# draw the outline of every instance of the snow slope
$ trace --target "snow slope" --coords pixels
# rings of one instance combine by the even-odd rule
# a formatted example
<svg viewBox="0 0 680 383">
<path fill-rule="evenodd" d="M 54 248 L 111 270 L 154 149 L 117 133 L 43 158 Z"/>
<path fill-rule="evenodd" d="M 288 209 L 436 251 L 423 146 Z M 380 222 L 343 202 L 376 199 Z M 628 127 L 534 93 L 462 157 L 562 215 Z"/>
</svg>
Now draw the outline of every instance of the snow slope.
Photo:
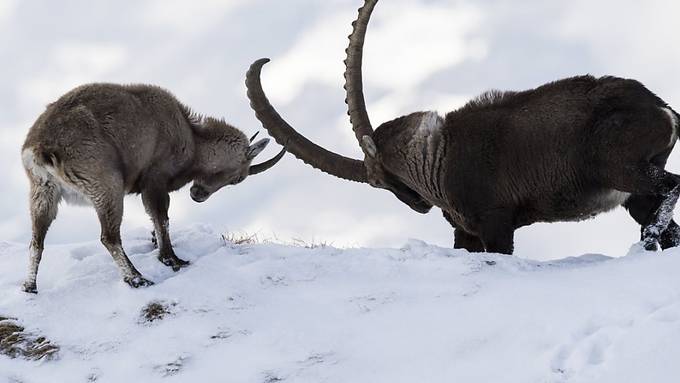
<svg viewBox="0 0 680 383">
<path fill-rule="evenodd" d="M 400 249 L 338 249 L 330 247 L 309 248 L 271 244 L 233 245 L 205 226 L 173 231 L 176 252 L 194 264 L 176 274 L 159 263 L 145 231 L 129 233 L 123 240 L 132 260 L 145 275 L 157 283 L 152 288 L 133 290 L 122 283 L 112 260 L 98 242 L 47 247 L 39 277 L 39 296 L 26 295 L 18 290 L 25 273 L 27 246 L 0 241 L 0 316 L 16 317 L 28 331 L 42 334 L 61 347 L 59 360 L 32 362 L 0 357 L 0 382 L 342 382 L 671 382 L 680 376 L 680 277 L 680 249 L 650 254 L 635 247 L 622 258 L 589 255 L 552 262 L 537 262 L 509 256 L 471 254 L 412 241 Z M 140 317 L 141 308 L 153 301 L 165 302 L 172 313 L 163 319 L 146 324 Z"/>
</svg>

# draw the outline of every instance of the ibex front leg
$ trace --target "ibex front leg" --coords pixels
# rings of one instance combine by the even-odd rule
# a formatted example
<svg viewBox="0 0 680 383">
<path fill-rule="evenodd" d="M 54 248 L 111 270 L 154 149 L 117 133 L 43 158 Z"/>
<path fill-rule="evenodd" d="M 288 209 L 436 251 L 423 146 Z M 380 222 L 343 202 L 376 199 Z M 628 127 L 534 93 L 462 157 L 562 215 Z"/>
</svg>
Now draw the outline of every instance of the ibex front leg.
<svg viewBox="0 0 680 383">
<path fill-rule="evenodd" d="M 468 233 L 455 223 L 451 216 L 447 212 L 443 211 L 443 214 L 446 220 L 451 224 L 454 229 L 454 249 L 465 249 L 469 252 L 478 253 L 485 251 L 484 246 L 479 237 Z"/>
<path fill-rule="evenodd" d="M 631 195 L 623 206 L 627 209 L 629 213 L 641 227 L 641 241 L 645 236 L 645 229 L 657 219 L 659 208 L 665 200 L 665 196 L 649 195 Z M 659 245 L 664 249 L 675 247 L 680 245 L 680 226 L 672 219 L 665 230 L 664 230 L 659 238 Z M 657 243 L 649 243 L 645 245 L 648 250 L 655 250 Z"/>
<path fill-rule="evenodd" d="M 120 233 L 120 229 L 123 213 L 123 191 L 122 182 L 114 182 L 106 187 L 102 185 L 98 188 L 106 189 L 88 193 L 92 201 L 97 212 L 101 227 L 101 242 L 109 252 L 116 263 L 126 283 L 134 288 L 153 285 L 153 282 L 143 278 L 141 274 L 130 261 L 123 248 Z"/>
<path fill-rule="evenodd" d="M 647 226 L 642 229 L 642 240 L 643 244 L 646 249 L 654 249 L 661 236 L 666 230 L 671 222 L 673 217 L 673 211 L 680 195 L 680 185 L 677 185 L 666 194 L 665 194 L 660 206 L 655 213 L 655 219 Z"/>
<path fill-rule="evenodd" d="M 159 252 L 158 258 L 164 265 L 172 267 L 173 271 L 177 271 L 182 267 L 187 266 L 189 262 L 181 259 L 176 256 L 172 247 L 169 234 L 169 221 L 168 217 L 169 199 L 168 193 L 152 189 L 142 191 L 142 197 L 143 203 L 147 212 L 150 216 L 154 225 L 154 234 Z"/>
<path fill-rule="evenodd" d="M 651 164 L 635 169 L 628 169 L 628 174 L 619 178 L 625 181 L 620 184 L 620 190 L 646 196 L 657 196 L 661 202 L 653 213 L 652 217 L 648 221 L 643 223 L 641 239 L 644 246 L 647 250 L 655 250 L 662 235 L 669 227 L 672 221 L 674 208 L 680 195 L 680 177 L 664 170 L 663 168 Z M 639 198 L 634 196 L 631 201 L 627 204 L 630 210 L 632 202 L 633 206 Z M 671 225 L 671 229 L 676 230 L 675 225 Z"/>
<path fill-rule="evenodd" d="M 500 208 L 487 211 L 487 212 L 480 214 L 479 235 L 486 251 L 487 252 L 512 255 L 514 248 L 514 241 L 513 210 Z"/>
</svg>

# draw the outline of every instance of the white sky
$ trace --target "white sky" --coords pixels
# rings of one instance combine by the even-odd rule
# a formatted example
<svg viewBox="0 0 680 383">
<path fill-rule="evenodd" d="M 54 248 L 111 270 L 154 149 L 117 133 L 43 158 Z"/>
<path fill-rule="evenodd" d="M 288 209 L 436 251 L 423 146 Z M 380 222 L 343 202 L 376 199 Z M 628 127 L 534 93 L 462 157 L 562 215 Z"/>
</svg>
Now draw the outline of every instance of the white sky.
<svg viewBox="0 0 680 383">
<path fill-rule="evenodd" d="M 342 60 L 348 32 L 360 0 L 142 1 L 42 1 L 24 2 L 0 0 L 0 166 L 5 178 L 0 187 L 0 240 L 27 241 L 30 236 L 27 203 L 27 182 L 20 163 L 20 146 L 29 127 L 48 103 L 79 84 L 97 81 L 154 83 L 165 87 L 199 112 L 227 119 L 249 134 L 261 128 L 248 106 L 243 81 L 248 64 L 260 57 L 271 57 L 273 61 L 265 68 L 263 83 L 278 111 L 300 131 L 324 147 L 349 156 L 361 156 L 345 115 Z M 450 112 L 470 98 L 490 88 L 521 90 L 563 77 L 587 73 L 637 78 L 669 103 L 680 109 L 680 50 L 677 43 L 680 3 L 669 1 L 563 1 L 559 2 L 494 0 L 478 1 L 394 0 L 378 3 L 366 41 L 364 73 L 368 109 L 374 125 L 408 112 L 433 109 Z M 339 245 L 400 246 L 410 237 L 445 246 L 452 245 L 452 231 L 437 209 L 425 216 L 414 213 L 387 192 L 335 179 L 310 168 L 289 155 L 273 170 L 218 193 L 203 205 L 193 204 L 185 188 L 171 196 L 171 226 L 206 223 L 224 230 L 258 232 L 263 236 L 325 241 Z M 585 223 L 537 225 L 516 232 L 517 255 L 538 260 L 595 252 L 622 256 L 638 237 L 638 228 L 622 208 Z M 48 244 L 90 240 L 100 235 L 93 210 L 64 205 L 48 236 Z M 124 230 L 151 226 L 137 197 L 127 198 Z M 668 168 L 679 171 L 680 159 L 674 153 Z M 273 155 L 278 149 L 273 144 L 263 156 Z"/>
</svg>

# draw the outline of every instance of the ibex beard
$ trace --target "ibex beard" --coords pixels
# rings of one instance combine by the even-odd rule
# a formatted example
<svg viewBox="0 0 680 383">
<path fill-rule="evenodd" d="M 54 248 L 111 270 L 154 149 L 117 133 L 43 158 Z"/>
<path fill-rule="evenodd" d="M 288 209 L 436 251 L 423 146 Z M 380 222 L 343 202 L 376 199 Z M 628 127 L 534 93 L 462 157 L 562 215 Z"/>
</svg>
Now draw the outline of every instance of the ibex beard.
<svg viewBox="0 0 680 383">
<path fill-rule="evenodd" d="M 221 120 L 197 115 L 168 92 L 156 86 L 143 85 L 89 84 L 76 88 L 48 106 L 29 131 L 22 150 L 22 159 L 30 184 L 30 210 L 32 225 L 29 273 L 22 289 L 27 292 L 37 293 L 36 280 L 47 231 L 57 215 L 58 205 L 62 199 L 71 204 L 91 205 L 96 211 L 101 227 L 101 241 L 116 263 L 126 283 L 135 288 L 154 284 L 143 277 L 129 260 L 122 246 L 120 232 L 123 213 L 123 199 L 126 194 L 140 194 L 145 208 L 153 223 L 159 261 L 176 271 L 190 263 L 177 257 L 172 247 L 168 230 L 169 192 L 177 190 L 192 181 L 191 198 L 201 203 L 222 187 L 239 183 L 249 175 L 260 173 L 274 166 L 285 153 L 285 149 L 272 159 L 261 164 L 251 165 L 252 160 L 265 148 L 270 140 L 262 139 L 253 143 L 243 132 Z"/>
</svg>

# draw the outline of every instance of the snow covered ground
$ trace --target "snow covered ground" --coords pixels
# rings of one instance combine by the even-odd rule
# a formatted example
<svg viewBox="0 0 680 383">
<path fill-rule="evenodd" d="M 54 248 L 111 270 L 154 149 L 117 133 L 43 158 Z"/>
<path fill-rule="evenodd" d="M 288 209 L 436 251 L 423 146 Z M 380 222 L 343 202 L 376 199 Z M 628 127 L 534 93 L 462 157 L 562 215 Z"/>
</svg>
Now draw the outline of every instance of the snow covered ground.
<svg viewBox="0 0 680 383">
<path fill-rule="evenodd" d="M 198 226 L 173 231 L 177 255 L 192 261 L 192 266 L 176 273 L 158 263 L 146 231 L 128 232 L 123 241 L 132 260 L 144 275 L 157 283 L 151 288 L 132 290 L 122 283 L 112 260 L 98 242 L 47 247 L 38 281 L 40 293 L 36 296 L 21 293 L 19 287 L 25 275 L 27 245 L 0 241 L 0 316 L 17 318 L 26 331 L 44 336 L 61 347 L 57 360 L 36 362 L 0 357 L 0 382 L 354 382 L 671 382 L 680 377 L 680 249 L 648 254 L 635 247 L 622 258 L 588 255 L 551 262 L 530 261 L 516 256 L 470 254 L 413 241 L 398 249 L 338 249 L 331 247 L 310 248 L 272 244 L 232 244 L 207 227 Z M 148 323 L 140 311 L 151 302 L 160 302 L 171 312 L 163 318 Z"/>
</svg>

